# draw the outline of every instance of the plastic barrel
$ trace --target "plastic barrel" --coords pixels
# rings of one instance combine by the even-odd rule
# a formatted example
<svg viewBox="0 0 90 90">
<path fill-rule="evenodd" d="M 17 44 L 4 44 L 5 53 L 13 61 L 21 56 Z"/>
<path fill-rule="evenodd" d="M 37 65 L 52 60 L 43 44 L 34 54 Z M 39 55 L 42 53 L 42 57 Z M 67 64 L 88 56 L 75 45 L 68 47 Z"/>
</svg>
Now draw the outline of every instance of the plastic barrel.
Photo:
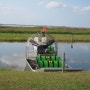
<svg viewBox="0 0 90 90">
<path fill-rule="evenodd" d="M 36 58 L 37 62 L 39 62 L 41 58 L 42 57 L 38 56 Z"/>
<path fill-rule="evenodd" d="M 56 61 L 59 61 L 60 59 L 60 57 L 56 56 Z"/>
<path fill-rule="evenodd" d="M 48 50 L 51 50 L 51 46 L 48 46 Z"/>
<path fill-rule="evenodd" d="M 54 61 L 55 61 L 55 56 L 51 56 L 51 60 Z"/>
<path fill-rule="evenodd" d="M 46 56 L 41 56 L 41 60 L 44 60 L 42 61 L 46 60 L 45 57 Z"/>
<path fill-rule="evenodd" d="M 59 67 L 62 68 L 62 60 L 59 60 Z"/>
<path fill-rule="evenodd" d="M 46 60 L 44 60 L 44 67 L 48 67 L 48 61 Z"/>
<path fill-rule="evenodd" d="M 46 60 L 50 60 L 50 56 L 46 56 Z"/>
<path fill-rule="evenodd" d="M 38 64 L 41 69 L 43 66 L 43 61 L 41 60 L 39 60 Z"/>
<path fill-rule="evenodd" d="M 55 47 L 51 46 L 51 51 L 54 52 L 54 48 Z"/>
<path fill-rule="evenodd" d="M 47 62 L 49 62 L 49 67 L 53 67 L 53 62 L 51 60 Z"/>
<path fill-rule="evenodd" d="M 54 61 L 54 68 L 57 68 L 58 66 L 58 61 Z"/>
</svg>

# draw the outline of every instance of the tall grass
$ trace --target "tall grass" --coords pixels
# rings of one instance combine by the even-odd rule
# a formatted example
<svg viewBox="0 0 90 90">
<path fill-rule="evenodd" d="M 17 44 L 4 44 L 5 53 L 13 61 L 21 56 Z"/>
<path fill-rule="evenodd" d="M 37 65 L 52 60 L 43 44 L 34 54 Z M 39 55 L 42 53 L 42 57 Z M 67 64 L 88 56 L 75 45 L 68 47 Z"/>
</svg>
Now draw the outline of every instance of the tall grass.
<svg viewBox="0 0 90 90">
<path fill-rule="evenodd" d="M 43 27 L 39 26 L 35 27 L 15 27 L 7 26 L 9 27 L 5 26 L 0 26 L 0 33 L 34 33 L 42 30 Z M 54 33 L 52 34 L 58 33 L 56 34 L 63 33 L 69 33 L 67 34 L 74 33 L 80 33 L 78 34 L 83 33 L 88 34 L 89 33 L 90 35 L 90 28 L 77 28 L 63 27 L 47 27 L 48 34 L 49 33 Z"/>
<path fill-rule="evenodd" d="M 16 33 L 18 34 L 14 33 L 0 33 L 0 41 L 26 41 L 30 35 L 31 34 L 24 34 Z"/>
<path fill-rule="evenodd" d="M 56 41 L 68 42 L 72 42 L 72 34 L 51 34 L 55 37 Z M 85 35 L 87 34 L 74 34 L 73 37 L 73 42 L 80 42 L 78 41 L 83 42 L 90 42 L 90 34 Z"/>
<path fill-rule="evenodd" d="M 71 42 L 72 33 L 74 36 L 74 41 L 77 41 L 90 42 L 90 28 L 76 28 L 62 27 L 47 27 L 47 32 L 51 34 L 55 37 L 56 41 L 65 41 L 63 42 L 67 41 L 65 42 Z M 0 41 L 26 41 L 30 35 L 30 34 L 34 33 L 39 32 L 43 29 L 42 28 L 41 26 L 33 27 L 15 27 L 7 26 L 9 27 L 5 26 L 0 26 Z"/>
<path fill-rule="evenodd" d="M 13 71 L 10 72 L 6 71 L 0 71 L 0 90 L 90 90 L 90 71 L 78 72 L 66 73 L 62 74 L 61 72 L 30 72 L 26 71 L 22 72 L 15 71 L 11 72 Z"/>
<path fill-rule="evenodd" d="M 0 41 L 22 41 L 20 42 L 25 41 L 26 42 L 28 38 L 29 38 L 31 34 L 29 34 L 25 33 L 27 34 L 21 33 L 22 34 L 18 33 L 0 33 Z M 67 42 L 71 42 L 72 40 L 72 35 L 70 34 L 51 34 L 55 39 L 57 41 Z M 77 34 L 73 36 L 73 41 L 79 41 L 86 42 L 90 42 L 90 35 L 89 34 L 87 35 L 83 34 L 77 35 Z"/>
</svg>

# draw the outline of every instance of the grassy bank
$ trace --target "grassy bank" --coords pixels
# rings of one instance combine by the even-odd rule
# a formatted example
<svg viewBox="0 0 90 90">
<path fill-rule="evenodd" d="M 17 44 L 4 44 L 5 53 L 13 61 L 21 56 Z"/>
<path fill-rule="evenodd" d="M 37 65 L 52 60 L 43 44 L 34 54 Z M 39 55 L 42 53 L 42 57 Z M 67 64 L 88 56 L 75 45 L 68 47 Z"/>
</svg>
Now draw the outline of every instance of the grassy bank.
<svg viewBox="0 0 90 90">
<path fill-rule="evenodd" d="M 53 36 L 54 38 L 55 36 L 56 41 L 58 41 L 71 42 L 72 32 L 74 35 L 74 39 L 73 37 L 74 41 L 89 42 L 90 42 L 90 28 L 76 28 L 62 27 L 48 27 L 47 29 L 48 33 L 52 34 Z M 31 34 L 38 32 L 42 30 L 42 27 L 12 27 L 0 26 L 0 41 L 26 41 Z"/>
<path fill-rule="evenodd" d="M 21 41 L 19 42 L 25 41 L 26 42 L 28 38 L 29 38 L 31 34 L 26 34 L 20 33 L 22 34 L 18 33 L 0 33 L 0 41 Z M 55 39 L 57 41 L 67 42 L 71 42 L 72 40 L 72 35 L 70 34 L 51 34 Z M 85 35 L 87 34 L 78 34 L 80 35 L 77 34 L 73 36 L 73 40 L 74 42 L 78 41 L 83 42 L 90 42 L 90 35 L 89 34 Z"/>
<path fill-rule="evenodd" d="M 14 71 L 0 71 L 0 90 L 90 90 L 90 71 L 78 72 L 66 73 L 62 74 L 61 72 L 35 72 L 37 73 L 33 72 L 30 72 L 26 71 L 22 72 Z"/>
<path fill-rule="evenodd" d="M 88 34 L 89 33 L 90 35 L 90 28 L 78 28 L 64 27 L 47 27 L 47 29 L 48 33 L 57 34 L 63 33 L 66 34 L 64 33 L 71 34 L 69 33 L 82 34 L 80 33 Z M 4 26 L 0 26 L 0 33 L 33 33 L 41 31 L 43 27 L 39 26 L 35 27 L 18 27 Z"/>
<path fill-rule="evenodd" d="M 30 34 L 26 34 L 14 33 L 0 33 L 0 41 L 25 41 L 29 38 Z"/>
</svg>

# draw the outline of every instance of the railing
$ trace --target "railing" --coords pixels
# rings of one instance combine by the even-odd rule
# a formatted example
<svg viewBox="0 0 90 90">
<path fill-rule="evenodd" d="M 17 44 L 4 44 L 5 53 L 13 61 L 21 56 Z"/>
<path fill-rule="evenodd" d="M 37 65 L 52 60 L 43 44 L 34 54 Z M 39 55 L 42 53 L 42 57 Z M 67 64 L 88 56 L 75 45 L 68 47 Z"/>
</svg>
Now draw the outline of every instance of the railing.
<svg viewBox="0 0 90 90">
<path fill-rule="evenodd" d="M 32 46 L 30 47 L 28 44 L 26 47 L 26 59 L 35 58 L 36 56 L 36 55 Z"/>
</svg>

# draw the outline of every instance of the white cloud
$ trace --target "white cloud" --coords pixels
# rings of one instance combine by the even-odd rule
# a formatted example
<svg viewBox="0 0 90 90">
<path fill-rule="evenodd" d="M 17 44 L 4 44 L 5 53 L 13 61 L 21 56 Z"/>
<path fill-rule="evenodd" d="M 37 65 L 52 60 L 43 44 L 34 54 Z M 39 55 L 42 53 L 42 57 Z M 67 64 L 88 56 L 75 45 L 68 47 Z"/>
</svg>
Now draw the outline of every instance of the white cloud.
<svg viewBox="0 0 90 90">
<path fill-rule="evenodd" d="M 72 7 L 73 11 L 77 11 L 81 9 L 77 6 L 73 6 L 75 7 Z"/>
<path fill-rule="evenodd" d="M 81 7 L 75 6 L 71 8 L 74 10 L 72 11 L 77 11 L 81 12 L 86 11 L 90 11 L 90 6 Z"/>
<path fill-rule="evenodd" d="M 82 8 L 81 9 L 81 10 L 86 11 L 86 10 L 90 10 L 90 6 L 86 6 Z"/>
<path fill-rule="evenodd" d="M 52 1 L 46 4 L 46 8 L 54 8 L 59 7 L 66 8 L 68 6 L 66 4 L 58 2 L 59 1 Z"/>
<path fill-rule="evenodd" d="M 60 3 L 56 1 L 53 1 L 49 2 L 46 6 L 46 8 L 52 8 L 59 7 Z"/>
</svg>

